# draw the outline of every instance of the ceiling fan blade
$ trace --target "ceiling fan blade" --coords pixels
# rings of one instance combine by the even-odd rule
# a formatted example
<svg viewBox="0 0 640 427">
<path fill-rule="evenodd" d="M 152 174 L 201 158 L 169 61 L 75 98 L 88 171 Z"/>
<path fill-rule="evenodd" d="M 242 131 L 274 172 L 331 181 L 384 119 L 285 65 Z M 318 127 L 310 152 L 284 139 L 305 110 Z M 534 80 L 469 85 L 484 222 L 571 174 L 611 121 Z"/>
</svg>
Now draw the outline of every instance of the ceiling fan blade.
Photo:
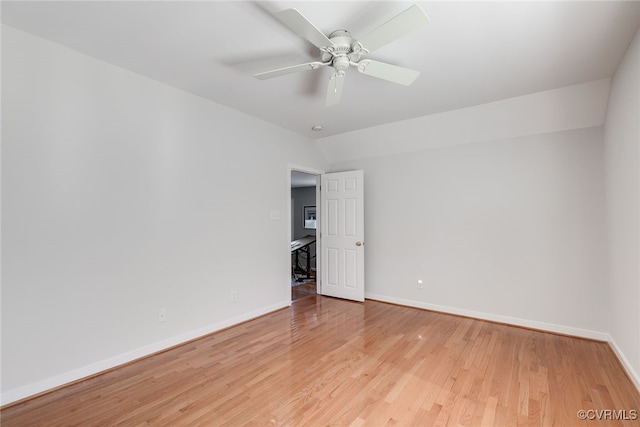
<svg viewBox="0 0 640 427">
<path fill-rule="evenodd" d="M 316 27 L 296 9 L 287 9 L 275 14 L 278 19 L 301 37 L 306 39 L 320 49 L 325 48 L 328 46 L 333 46 L 333 44 L 325 34 L 324 34 Z"/>
<path fill-rule="evenodd" d="M 367 75 L 407 86 L 411 85 L 421 72 L 413 70 L 385 63 L 371 60 L 362 60 L 357 65 L 358 71 Z"/>
<path fill-rule="evenodd" d="M 282 68 L 260 73 L 254 75 L 257 79 L 262 80 L 273 78 L 302 71 L 313 70 L 318 68 L 321 66 L 330 64 L 330 62 L 326 63 L 320 62 L 311 62 L 309 63 L 301 64 L 293 66 Z"/>
<path fill-rule="evenodd" d="M 327 92 L 326 101 L 326 106 L 331 106 L 336 105 L 340 102 L 343 90 L 345 72 L 335 72 L 331 77 L 329 81 Z"/>
<path fill-rule="evenodd" d="M 367 51 L 371 52 L 408 34 L 419 28 L 429 22 L 429 18 L 418 5 L 414 5 L 394 17 L 364 37 L 357 40 Z"/>
</svg>

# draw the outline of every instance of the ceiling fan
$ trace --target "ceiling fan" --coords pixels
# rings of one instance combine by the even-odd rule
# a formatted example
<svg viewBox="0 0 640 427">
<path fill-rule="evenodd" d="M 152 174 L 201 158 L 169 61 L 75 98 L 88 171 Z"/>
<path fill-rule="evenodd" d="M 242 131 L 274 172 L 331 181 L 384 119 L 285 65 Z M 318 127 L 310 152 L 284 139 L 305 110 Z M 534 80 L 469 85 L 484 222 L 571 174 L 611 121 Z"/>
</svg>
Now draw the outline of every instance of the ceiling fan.
<svg viewBox="0 0 640 427">
<path fill-rule="evenodd" d="M 297 34 L 317 47 L 321 52 L 321 60 L 282 68 L 260 73 L 253 75 L 258 79 L 262 80 L 307 70 L 314 70 L 324 66 L 332 66 L 335 71 L 329 81 L 326 98 L 326 105 L 331 106 L 339 103 L 342 95 L 345 75 L 345 71 L 351 66 L 355 67 L 360 73 L 407 86 L 411 85 L 420 73 L 417 71 L 369 59 L 362 59 L 363 56 L 404 36 L 424 25 L 430 20 L 418 5 L 413 5 L 374 30 L 356 41 L 347 30 L 337 30 L 330 33 L 328 37 L 316 27 L 296 9 L 288 9 L 274 14 L 278 19 Z"/>
</svg>

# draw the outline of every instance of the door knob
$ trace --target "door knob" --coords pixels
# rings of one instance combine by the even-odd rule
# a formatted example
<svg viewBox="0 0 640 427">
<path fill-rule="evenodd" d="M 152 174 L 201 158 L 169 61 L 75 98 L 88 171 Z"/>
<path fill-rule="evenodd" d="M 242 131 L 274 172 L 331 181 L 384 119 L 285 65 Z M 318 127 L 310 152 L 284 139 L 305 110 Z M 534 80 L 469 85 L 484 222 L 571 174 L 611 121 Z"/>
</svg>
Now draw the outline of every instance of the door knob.
<svg viewBox="0 0 640 427">
<path fill-rule="evenodd" d="M 356 241 L 356 246 L 361 246 L 365 243 L 359 241 L 357 243 Z"/>
</svg>

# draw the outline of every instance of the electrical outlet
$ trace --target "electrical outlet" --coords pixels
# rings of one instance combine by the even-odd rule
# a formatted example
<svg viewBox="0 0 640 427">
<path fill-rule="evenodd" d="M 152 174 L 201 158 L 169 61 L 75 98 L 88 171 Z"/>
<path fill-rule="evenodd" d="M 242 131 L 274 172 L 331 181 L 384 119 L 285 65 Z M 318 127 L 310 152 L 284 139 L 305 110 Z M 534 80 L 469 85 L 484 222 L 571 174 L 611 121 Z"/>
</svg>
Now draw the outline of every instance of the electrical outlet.
<svg viewBox="0 0 640 427">
<path fill-rule="evenodd" d="M 231 301 L 233 302 L 237 301 L 237 292 L 233 291 L 232 293 L 231 291 Z"/>
<path fill-rule="evenodd" d="M 158 322 L 164 322 L 166 319 L 166 309 L 164 308 L 159 308 L 158 311 Z"/>
<path fill-rule="evenodd" d="M 417 288 L 419 289 L 423 289 L 423 280 L 419 279 L 417 281 Z"/>
</svg>

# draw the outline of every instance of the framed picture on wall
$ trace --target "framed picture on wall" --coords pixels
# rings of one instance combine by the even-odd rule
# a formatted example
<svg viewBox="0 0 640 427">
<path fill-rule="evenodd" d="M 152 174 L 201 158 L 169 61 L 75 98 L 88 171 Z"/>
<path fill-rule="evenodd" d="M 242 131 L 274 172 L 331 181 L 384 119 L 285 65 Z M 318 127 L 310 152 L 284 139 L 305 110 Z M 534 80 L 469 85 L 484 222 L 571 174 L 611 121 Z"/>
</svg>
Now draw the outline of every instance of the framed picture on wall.
<svg viewBox="0 0 640 427">
<path fill-rule="evenodd" d="M 308 229 L 316 229 L 316 206 L 303 206 L 303 228 Z"/>
</svg>

